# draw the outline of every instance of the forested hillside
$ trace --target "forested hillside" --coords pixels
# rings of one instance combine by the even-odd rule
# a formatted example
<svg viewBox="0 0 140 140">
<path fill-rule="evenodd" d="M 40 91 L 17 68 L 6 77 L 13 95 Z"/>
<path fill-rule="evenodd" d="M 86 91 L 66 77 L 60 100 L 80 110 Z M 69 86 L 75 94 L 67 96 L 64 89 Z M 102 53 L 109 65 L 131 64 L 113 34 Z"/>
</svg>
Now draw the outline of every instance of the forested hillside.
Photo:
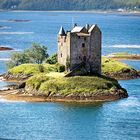
<svg viewBox="0 0 140 140">
<path fill-rule="evenodd" d="M 120 8 L 125 9 L 133 9 L 137 10 L 140 9 L 140 0 L 0 0 L 0 9 L 17 10 L 97 10 L 95 9 L 101 10 L 118 9 Z"/>
</svg>

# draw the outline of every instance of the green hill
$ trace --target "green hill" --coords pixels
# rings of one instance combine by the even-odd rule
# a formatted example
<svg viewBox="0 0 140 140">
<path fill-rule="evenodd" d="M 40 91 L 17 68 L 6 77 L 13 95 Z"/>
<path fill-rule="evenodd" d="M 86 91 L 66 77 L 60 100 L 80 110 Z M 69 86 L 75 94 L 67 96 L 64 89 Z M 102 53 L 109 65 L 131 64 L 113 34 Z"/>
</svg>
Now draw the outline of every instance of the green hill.
<svg viewBox="0 0 140 140">
<path fill-rule="evenodd" d="M 101 10 L 117 9 L 121 8 L 126 9 L 135 9 L 139 10 L 140 8 L 140 0 L 0 0 L 0 9 L 13 10 L 98 10 L 96 9 Z"/>
</svg>

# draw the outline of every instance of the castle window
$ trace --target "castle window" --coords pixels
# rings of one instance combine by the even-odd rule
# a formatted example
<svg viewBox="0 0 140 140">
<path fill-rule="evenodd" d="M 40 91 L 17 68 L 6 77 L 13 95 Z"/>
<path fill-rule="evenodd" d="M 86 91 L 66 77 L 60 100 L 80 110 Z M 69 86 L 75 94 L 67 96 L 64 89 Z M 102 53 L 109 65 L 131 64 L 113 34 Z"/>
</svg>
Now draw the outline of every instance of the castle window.
<svg viewBox="0 0 140 140">
<path fill-rule="evenodd" d="M 84 41 L 86 41 L 86 37 L 84 37 Z"/>
<path fill-rule="evenodd" d="M 62 54 L 61 52 L 61 56 L 62 58 Z"/>
<path fill-rule="evenodd" d="M 83 59 L 83 61 L 86 61 L 86 56 L 84 56 Z"/>
<path fill-rule="evenodd" d="M 66 36 L 64 39 L 64 42 L 66 42 Z"/>
<path fill-rule="evenodd" d="M 80 39 L 80 36 L 77 37 Z"/>
<path fill-rule="evenodd" d="M 82 43 L 82 47 L 84 48 L 85 47 L 85 43 Z"/>
<path fill-rule="evenodd" d="M 80 59 L 81 59 L 80 55 L 79 58 Z"/>
</svg>

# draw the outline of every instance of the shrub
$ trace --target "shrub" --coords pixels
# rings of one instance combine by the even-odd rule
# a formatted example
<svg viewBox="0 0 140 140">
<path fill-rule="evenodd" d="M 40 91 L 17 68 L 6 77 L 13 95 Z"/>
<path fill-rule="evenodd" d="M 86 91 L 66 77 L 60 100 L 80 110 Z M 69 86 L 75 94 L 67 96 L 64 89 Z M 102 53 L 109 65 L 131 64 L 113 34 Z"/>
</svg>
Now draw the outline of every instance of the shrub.
<svg viewBox="0 0 140 140">
<path fill-rule="evenodd" d="M 56 64 L 58 62 L 57 59 L 57 53 L 56 53 L 52 55 L 46 59 L 46 63 L 51 64 Z"/>
<path fill-rule="evenodd" d="M 56 66 L 58 72 L 64 72 L 65 70 L 65 66 L 61 64 L 57 63 Z"/>
</svg>

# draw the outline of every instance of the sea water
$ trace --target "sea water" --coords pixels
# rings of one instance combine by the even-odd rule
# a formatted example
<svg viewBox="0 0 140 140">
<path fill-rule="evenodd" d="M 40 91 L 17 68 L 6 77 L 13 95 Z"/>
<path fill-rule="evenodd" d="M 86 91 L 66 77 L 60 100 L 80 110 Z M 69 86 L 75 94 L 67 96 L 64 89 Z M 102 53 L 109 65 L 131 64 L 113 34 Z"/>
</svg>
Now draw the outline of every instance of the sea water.
<svg viewBox="0 0 140 140">
<path fill-rule="evenodd" d="M 79 140 L 83 139 L 86 140 L 90 139 L 99 140 L 139 140 L 140 138 L 140 79 L 135 79 L 133 80 L 120 80 L 119 82 L 128 92 L 129 96 L 128 98 L 116 101 L 97 104 L 93 104 L 87 105 L 83 104 L 79 105 L 75 104 L 49 103 L 33 103 L 10 101 L 0 99 L 0 139 L 35 140 Z M 92 24 L 97 23 L 102 30 L 103 38 L 103 45 L 102 54 L 105 55 L 113 52 L 124 51 L 132 53 L 140 53 L 140 14 L 129 14 L 107 13 L 96 13 L 88 12 L 84 13 L 80 12 L 0 12 L 0 26 L 6 26 L 7 28 L 0 29 L 0 46 L 6 46 L 14 48 L 14 51 L 20 51 L 31 46 L 32 42 L 36 42 L 48 46 L 48 52 L 51 54 L 57 52 L 57 36 L 60 26 L 63 26 L 67 30 L 71 29 L 74 22 L 82 26 L 87 23 Z M 6 71 L 6 67 L 5 63 L 7 58 L 9 58 L 11 51 L 0 52 L 0 73 L 4 73 Z M 140 70 L 140 61 L 127 61 L 124 62 Z M 8 19 L 31 20 L 28 22 L 9 22 Z M 10 83 L 0 82 L 1 87 Z"/>
</svg>

